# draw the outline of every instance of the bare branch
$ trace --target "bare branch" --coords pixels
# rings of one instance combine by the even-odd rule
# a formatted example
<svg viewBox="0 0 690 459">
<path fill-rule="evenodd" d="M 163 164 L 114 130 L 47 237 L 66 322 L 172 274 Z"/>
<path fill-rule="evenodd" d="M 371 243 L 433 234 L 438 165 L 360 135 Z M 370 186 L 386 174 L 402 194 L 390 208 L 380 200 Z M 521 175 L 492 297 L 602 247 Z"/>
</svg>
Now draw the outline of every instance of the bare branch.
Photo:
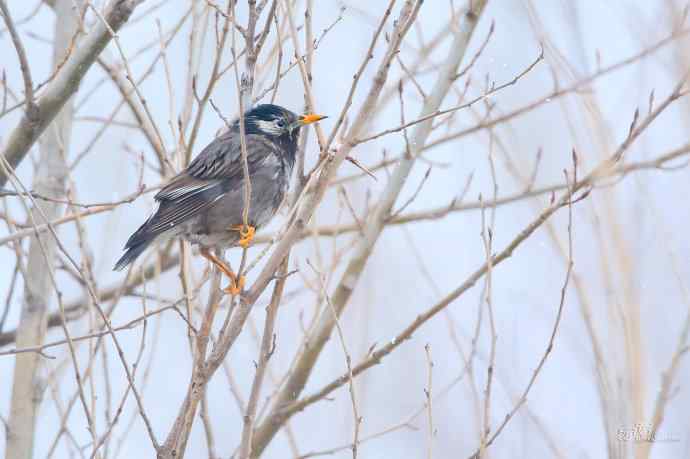
<svg viewBox="0 0 690 459">
<path fill-rule="evenodd" d="M 73 51 L 68 60 L 64 63 L 55 77 L 45 88 L 36 102 L 38 115 L 34 120 L 25 116 L 10 133 L 2 154 L 8 162 L 12 168 L 16 168 L 26 155 L 41 134 L 55 117 L 63 106 L 77 90 L 83 77 L 112 38 L 109 28 L 117 32 L 127 21 L 136 7 L 144 0 L 111 0 L 104 16 L 109 27 L 100 22 L 96 23 L 92 29 L 82 41 L 79 48 Z M 0 179 L 0 188 L 6 185 L 7 177 L 3 175 Z"/>
</svg>

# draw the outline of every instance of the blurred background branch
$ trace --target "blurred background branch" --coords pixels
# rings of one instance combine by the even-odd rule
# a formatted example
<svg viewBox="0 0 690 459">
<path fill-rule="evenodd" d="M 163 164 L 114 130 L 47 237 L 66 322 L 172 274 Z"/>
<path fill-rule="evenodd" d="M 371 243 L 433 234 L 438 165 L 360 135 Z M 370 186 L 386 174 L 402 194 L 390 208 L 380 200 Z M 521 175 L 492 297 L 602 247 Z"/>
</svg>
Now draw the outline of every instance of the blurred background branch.
<svg viewBox="0 0 690 459">
<path fill-rule="evenodd" d="M 0 404 L 1 454 L 12 458 L 223 457 L 602 457 L 639 459 L 689 457 L 686 429 L 689 329 L 687 213 L 684 206 L 690 165 L 687 6 L 675 1 L 552 2 L 304 0 L 142 0 L 0 2 L 0 124 L 0 233 L 0 378 L 7 382 Z M 246 250 L 227 250 L 227 262 L 246 276 L 246 290 L 234 297 L 221 294 L 219 277 L 187 242 L 167 242 L 150 250 L 125 274 L 110 271 L 123 242 L 152 209 L 154 195 L 244 109 L 268 100 L 297 112 L 315 110 L 330 117 L 301 134 L 292 189 L 278 216 Z"/>
</svg>

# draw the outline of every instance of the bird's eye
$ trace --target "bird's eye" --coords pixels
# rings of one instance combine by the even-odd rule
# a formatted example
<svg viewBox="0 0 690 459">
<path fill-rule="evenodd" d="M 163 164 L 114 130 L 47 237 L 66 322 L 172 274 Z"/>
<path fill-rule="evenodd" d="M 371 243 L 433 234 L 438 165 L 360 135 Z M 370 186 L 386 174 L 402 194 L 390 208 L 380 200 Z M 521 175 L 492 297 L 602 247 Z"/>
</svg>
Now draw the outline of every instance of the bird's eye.
<svg viewBox="0 0 690 459">
<path fill-rule="evenodd" d="M 280 128 L 284 128 L 285 126 L 285 121 L 281 119 L 280 119 L 276 121 L 276 126 Z"/>
</svg>

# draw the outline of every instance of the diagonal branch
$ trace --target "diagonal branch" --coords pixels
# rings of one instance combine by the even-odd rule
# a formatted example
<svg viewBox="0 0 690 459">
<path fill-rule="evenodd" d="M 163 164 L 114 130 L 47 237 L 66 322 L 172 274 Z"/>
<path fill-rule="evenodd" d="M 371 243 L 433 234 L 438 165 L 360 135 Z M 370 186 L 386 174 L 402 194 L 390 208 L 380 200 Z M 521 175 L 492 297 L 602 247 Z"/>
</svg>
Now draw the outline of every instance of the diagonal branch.
<svg viewBox="0 0 690 459">
<path fill-rule="evenodd" d="M 16 51 L 20 63 L 20 67 L 24 83 L 25 90 L 26 108 L 25 115 L 30 119 L 34 119 L 37 115 L 34 95 L 33 82 L 29 65 L 24 46 L 16 30 L 8 8 L 4 0 L 0 0 L 0 11 L 2 14 Z"/>
<path fill-rule="evenodd" d="M 392 175 L 377 207 L 369 219 L 362 238 L 355 248 L 354 253 L 332 297 L 332 301 L 335 314 L 330 311 L 322 311 L 315 330 L 306 341 L 310 345 L 303 350 L 285 383 L 276 398 L 270 412 L 257 429 L 253 451 L 258 456 L 287 419 L 281 412 L 281 408 L 297 399 L 304 388 L 318 358 L 330 336 L 338 318 L 345 308 L 377 240 L 384 228 L 391 211 L 411 171 L 418 153 L 426 142 L 433 126 L 430 118 L 416 126 L 411 144 L 415 146 L 409 158 L 403 159 L 398 165 Z M 465 16 L 465 23 L 461 31 L 456 32 L 449 54 L 430 95 L 422 109 L 422 116 L 437 111 L 453 83 L 459 67 L 480 16 L 487 2 L 479 0 Z"/>
<path fill-rule="evenodd" d="M 55 77 L 45 88 L 41 95 L 36 101 L 36 109 L 37 113 L 35 118 L 29 117 L 25 114 L 10 134 L 2 154 L 14 170 L 19 165 L 39 137 L 69 99 L 77 90 L 81 81 L 98 56 L 105 48 L 112 38 L 111 34 L 107 27 L 99 21 L 82 41 L 80 47 L 76 49 L 62 67 Z M 113 31 L 117 32 L 127 21 L 136 7 L 144 0 L 112 0 L 106 9 L 105 20 Z M 6 175 L 0 173 L 0 187 L 4 186 L 8 179 Z"/>
<path fill-rule="evenodd" d="M 352 142 L 363 130 L 367 125 L 387 78 L 391 62 L 398 51 L 404 37 L 416 18 L 422 3 L 421 1 L 407 0 L 401 11 L 386 52 L 383 58 L 373 84 L 358 114 L 346 140 L 333 156 L 323 155 L 316 170 L 321 170 L 312 192 L 301 207 L 296 204 L 299 209 L 293 222 L 286 232 L 250 290 L 240 299 L 240 303 L 233 311 L 232 318 L 228 317 L 220 332 L 218 341 L 201 369 L 196 372 L 192 382 L 194 389 L 188 392 L 166 441 L 158 452 L 158 458 L 183 457 L 192 419 L 197 406 L 206 384 L 221 364 L 239 335 L 251 311 L 252 306 L 274 278 L 276 271 L 282 263 L 313 213 L 321 201 L 338 168 L 352 148 Z M 260 443 L 252 442 L 252 456 L 259 456 L 263 447 L 257 449 L 253 446 Z M 310 91 L 309 87 L 305 85 L 305 91 Z"/>
<path fill-rule="evenodd" d="M 561 197 L 546 208 L 516 236 L 504 249 L 492 256 L 490 262 L 493 268 L 513 256 L 514 251 L 553 215 L 560 209 L 580 200 L 587 195 L 594 185 L 601 179 L 609 176 L 615 169 L 616 159 L 621 157 L 633 143 L 669 105 L 683 95 L 682 87 L 687 78 L 683 78 L 669 96 L 648 116 L 634 127 L 612 155 L 602 161 L 585 177 L 573 183 Z M 412 322 L 381 348 L 377 349 L 352 369 L 353 376 L 357 376 L 372 367 L 380 363 L 382 359 L 407 340 L 424 324 L 455 301 L 478 282 L 487 273 L 489 262 L 485 262 L 461 284 L 437 303 L 420 314 Z M 313 394 L 280 408 L 278 414 L 286 419 L 326 396 L 349 381 L 349 375 L 345 373 Z M 582 190 L 583 195 L 574 199 L 574 195 Z"/>
</svg>

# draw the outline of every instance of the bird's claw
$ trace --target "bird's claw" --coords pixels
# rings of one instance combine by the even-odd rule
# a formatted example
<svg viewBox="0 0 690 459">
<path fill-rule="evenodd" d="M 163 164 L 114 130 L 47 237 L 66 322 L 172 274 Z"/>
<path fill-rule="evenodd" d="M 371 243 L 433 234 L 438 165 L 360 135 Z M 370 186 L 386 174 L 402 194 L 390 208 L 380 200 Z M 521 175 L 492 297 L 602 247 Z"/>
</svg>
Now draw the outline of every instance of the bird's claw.
<svg viewBox="0 0 690 459">
<path fill-rule="evenodd" d="M 223 289 L 223 292 L 234 296 L 238 295 L 242 290 L 245 284 L 245 277 L 236 275 L 232 269 L 221 260 L 214 255 L 207 249 L 201 249 L 201 255 L 207 259 L 229 278 L 230 283 L 227 287 Z"/>
<path fill-rule="evenodd" d="M 244 287 L 245 283 L 245 276 L 239 276 L 239 278 L 235 277 L 231 277 L 229 285 L 223 289 L 223 292 L 230 295 L 235 296 L 239 295 Z"/>
<path fill-rule="evenodd" d="M 246 230 L 241 230 L 240 234 L 242 238 L 237 242 L 241 247 L 246 248 L 250 245 L 254 237 L 255 233 L 255 228 L 252 226 L 248 226 Z"/>
<path fill-rule="evenodd" d="M 245 225 L 235 225 L 230 228 L 233 230 L 239 232 L 241 238 L 238 242 L 238 245 L 246 249 L 251 243 L 254 237 L 256 230 L 254 226 L 249 225 Z"/>
</svg>

